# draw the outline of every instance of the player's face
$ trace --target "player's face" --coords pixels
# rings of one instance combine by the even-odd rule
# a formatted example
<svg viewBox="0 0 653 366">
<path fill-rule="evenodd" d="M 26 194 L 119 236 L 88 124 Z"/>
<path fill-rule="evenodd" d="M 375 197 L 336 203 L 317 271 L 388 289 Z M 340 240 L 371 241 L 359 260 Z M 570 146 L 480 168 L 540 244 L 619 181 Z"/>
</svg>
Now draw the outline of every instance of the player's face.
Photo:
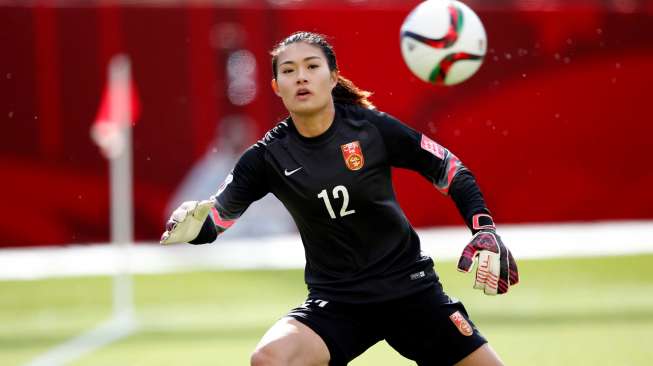
<svg viewBox="0 0 653 366">
<path fill-rule="evenodd" d="M 290 113 L 302 115 L 312 115 L 324 110 L 328 105 L 333 103 L 331 92 L 337 83 L 337 73 L 330 70 L 325 56 L 320 48 L 303 42 L 299 42 L 288 45 L 278 54 L 277 63 L 277 79 L 272 81 L 272 88 L 281 99 Z"/>
</svg>

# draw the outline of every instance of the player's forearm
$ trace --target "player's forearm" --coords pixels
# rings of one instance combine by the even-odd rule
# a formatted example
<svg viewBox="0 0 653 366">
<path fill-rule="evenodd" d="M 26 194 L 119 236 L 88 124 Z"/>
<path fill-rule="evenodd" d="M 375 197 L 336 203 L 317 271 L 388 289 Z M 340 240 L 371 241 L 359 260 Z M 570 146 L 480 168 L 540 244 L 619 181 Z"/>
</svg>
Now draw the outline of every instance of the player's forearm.
<svg viewBox="0 0 653 366">
<path fill-rule="evenodd" d="M 494 224 L 492 220 L 489 216 L 490 212 L 486 205 L 485 201 L 478 185 L 474 177 L 470 171 L 467 170 L 458 172 L 452 182 L 448 193 L 455 203 L 466 224 L 474 233 L 478 231 L 483 227 Z"/>
<path fill-rule="evenodd" d="M 225 220 L 220 217 L 225 215 L 220 215 L 219 204 L 216 203 L 211 209 L 209 214 L 206 218 L 199 233 L 195 239 L 188 242 L 191 244 L 202 244 L 211 243 L 217 239 L 217 236 L 229 228 L 236 220 Z"/>
</svg>

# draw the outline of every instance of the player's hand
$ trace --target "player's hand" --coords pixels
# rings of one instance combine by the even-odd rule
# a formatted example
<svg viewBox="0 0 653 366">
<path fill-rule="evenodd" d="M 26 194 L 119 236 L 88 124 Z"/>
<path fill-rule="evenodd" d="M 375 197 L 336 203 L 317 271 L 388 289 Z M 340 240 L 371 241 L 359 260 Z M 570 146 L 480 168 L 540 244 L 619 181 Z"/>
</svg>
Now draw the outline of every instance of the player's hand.
<svg viewBox="0 0 653 366">
<path fill-rule="evenodd" d="M 471 241 L 465 248 L 458 262 L 458 270 L 464 272 L 470 272 L 475 258 L 478 257 L 478 262 L 475 280 L 474 288 L 484 290 L 485 294 L 490 295 L 503 294 L 507 292 L 510 286 L 517 284 L 519 280 L 517 265 L 510 251 L 506 247 L 497 233 L 493 230 L 481 230 L 475 234 Z"/>
<path fill-rule="evenodd" d="M 203 201 L 188 201 L 181 204 L 171 215 L 166 224 L 166 230 L 162 235 L 160 242 L 162 244 L 186 243 L 195 239 L 198 235 L 209 213 L 215 202 L 211 200 Z"/>
</svg>

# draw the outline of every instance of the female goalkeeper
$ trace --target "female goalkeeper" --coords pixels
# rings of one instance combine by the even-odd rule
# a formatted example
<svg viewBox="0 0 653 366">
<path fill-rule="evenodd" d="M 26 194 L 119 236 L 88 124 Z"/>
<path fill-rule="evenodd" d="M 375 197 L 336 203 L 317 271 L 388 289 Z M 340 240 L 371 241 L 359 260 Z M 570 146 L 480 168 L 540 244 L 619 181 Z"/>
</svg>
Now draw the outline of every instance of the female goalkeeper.
<svg viewBox="0 0 653 366">
<path fill-rule="evenodd" d="M 267 331 L 251 357 L 251 365 L 345 365 L 380 340 L 384 340 L 402 355 L 420 365 L 502 365 L 501 361 L 470 319 L 462 303 L 446 295 L 435 272 L 433 260 L 421 253 L 419 238 L 396 201 L 391 180 L 391 167 L 407 168 L 418 172 L 432 182 L 437 189 L 451 197 L 474 236 L 464 250 L 458 264 L 458 270 L 469 271 L 477 254 L 479 259 L 475 287 L 490 295 L 506 293 L 519 280 L 515 261 L 496 233 L 494 223 L 473 176 L 455 155 L 425 135 L 410 128 L 391 116 L 375 109 L 367 99 L 370 93 L 361 90 L 339 74 L 334 50 L 324 37 L 313 33 L 301 32 L 290 35 L 272 50 L 273 90 L 282 100 L 290 115 L 243 154 L 211 200 L 186 202 L 173 212 L 162 238 L 161 243 L 209 243 L 234 223 L 252 203 L 271 192 L 284 204 L 297 225 L 306 253 L 305 279 L 309 295 L 303 305 L 292 310 Z"/>
</svg>

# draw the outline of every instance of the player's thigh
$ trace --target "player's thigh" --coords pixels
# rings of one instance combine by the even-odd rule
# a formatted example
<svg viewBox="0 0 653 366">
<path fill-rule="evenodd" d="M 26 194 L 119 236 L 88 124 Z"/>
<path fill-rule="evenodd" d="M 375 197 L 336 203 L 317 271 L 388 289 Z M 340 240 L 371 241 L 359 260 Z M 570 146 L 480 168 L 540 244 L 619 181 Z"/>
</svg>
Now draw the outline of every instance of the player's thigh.
<svg viewBox="0 0 653 366">
<path fill-rule="evenodd" d="M 489 344 L 485 344 L 454 365 L 457 366 L 503 366 L 503 363 L 495 351 L 491 348 Z"/>
<path fill-rule="evenodd" d="M 387 343 L 405 357 L 415 361 L 420 365 L 453 365 L 461 361 L 483 346 L 487 342 L 470 319 L 462 303 L 444 296 L 437 288 L 434 292 L 427 291 L 410 296 L 397 302 L 393 308 L 388 324 Z"/>
<path fill-rule="evenodd" d="M 254 352 L 251 359 L 252 366 L 266 366 L 279 365 L 290 366 L 294 365 L 309 366 L 318 366 L 327 365 L 330 358 L 329 351 L 325 343 L 312 329 L 298 321 L 290 317 L 285 317 L 280 320 L 271 327 L 261 339 Z"/>
</svg>

